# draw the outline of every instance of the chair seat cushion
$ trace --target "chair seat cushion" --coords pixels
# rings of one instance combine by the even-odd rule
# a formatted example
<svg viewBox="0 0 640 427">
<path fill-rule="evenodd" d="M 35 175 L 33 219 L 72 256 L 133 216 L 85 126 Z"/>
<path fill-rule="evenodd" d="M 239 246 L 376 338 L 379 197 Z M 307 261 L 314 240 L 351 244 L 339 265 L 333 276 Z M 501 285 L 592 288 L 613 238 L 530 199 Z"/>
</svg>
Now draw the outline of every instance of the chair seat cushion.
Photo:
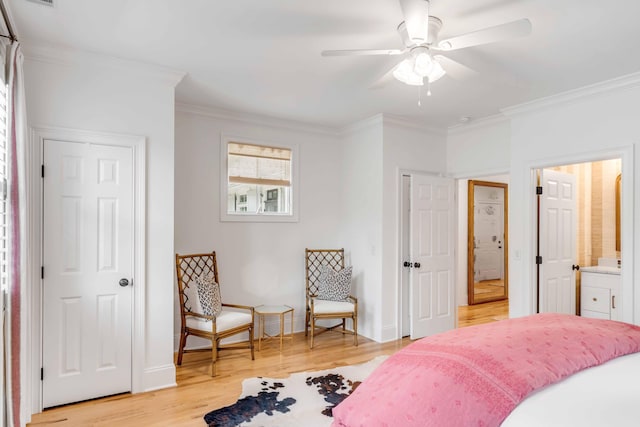
<svg viewBox="0 0 640 427">
<path fill-rule="evenodd" d="M 252 323 L 252 317 L 250 313 L 245 312 L 231 311 L 223 309 L 220 314 L 216 318 L 216 332 L 222 332 L 243 325 Z M 206 331 L 211 331 L 211 321 L 186 315 L 186 326 L 190 328 Z"/>
<path fill-rule="evenodd" d="M 337 313 L 352 312 L 356 309 L 353 303 L 345 301 L 334 301 L 318 299 L 314 299 L 314 314 L 328 314 Z"/>
</svg>

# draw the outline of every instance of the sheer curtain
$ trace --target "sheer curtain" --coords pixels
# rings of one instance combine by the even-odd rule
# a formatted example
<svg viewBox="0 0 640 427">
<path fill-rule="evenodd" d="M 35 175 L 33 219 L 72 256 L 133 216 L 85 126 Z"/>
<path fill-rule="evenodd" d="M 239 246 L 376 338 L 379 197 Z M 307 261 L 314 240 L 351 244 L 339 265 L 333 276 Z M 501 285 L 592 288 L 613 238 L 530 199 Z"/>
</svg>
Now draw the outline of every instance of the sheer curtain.
<svg viewBox="0 0 640 427">
<path fill-rule="evenodd" d="M 26 284 L 26 261 L 25 229 L 26 225 L 25 182 L 27 127 L 23 69 L 23 55 L 18 42 L 13 42 L 8 49 L 7 62 L 9 71 L 7 108 L 8 176 L 8 272 L 7 333 L 5 346 L 7 350 L 6 370 L 7 426 L 22 426 L 23 403 L 21 401 L 21 391 L 25 382 L 26 357 L 24 353 L 26 333 L 20 329 L 27 324 L 24 307 L 25 303 L 23 288 Z"/>
</svg>

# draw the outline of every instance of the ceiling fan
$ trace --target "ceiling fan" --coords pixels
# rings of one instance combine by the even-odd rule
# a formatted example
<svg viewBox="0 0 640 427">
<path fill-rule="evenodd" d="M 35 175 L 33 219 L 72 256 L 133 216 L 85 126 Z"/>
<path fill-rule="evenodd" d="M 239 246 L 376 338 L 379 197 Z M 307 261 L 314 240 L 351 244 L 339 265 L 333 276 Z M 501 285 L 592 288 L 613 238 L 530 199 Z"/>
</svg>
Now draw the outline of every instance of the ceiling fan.
<svg viewBox="0 0 640 427">
<path fill-rule="evenodd" d="M 472 70 L 442 54 L 454 50 L 491 43 L 528 35 L 531 31 L 531 22 L 526 18 L 441 40 L 437 39 L 443 22 L 438 18 L 429 14 L 429 0 L 399 0 L 404 19 L 398 26 L 397 30 L 404 44 L 404 49 L 366 49 L 344 50 L 326 50 L 321 52 L 322 56 L 395 55 L 405 55 L 404 59 L 394 66 L 381 80 L 384 81 L 391 75 L 401 82 L 409 85 L 422 86 L 427 80 L 427 85 L 439 79 L 447 73 L 453 75 Z"/>
</svg>

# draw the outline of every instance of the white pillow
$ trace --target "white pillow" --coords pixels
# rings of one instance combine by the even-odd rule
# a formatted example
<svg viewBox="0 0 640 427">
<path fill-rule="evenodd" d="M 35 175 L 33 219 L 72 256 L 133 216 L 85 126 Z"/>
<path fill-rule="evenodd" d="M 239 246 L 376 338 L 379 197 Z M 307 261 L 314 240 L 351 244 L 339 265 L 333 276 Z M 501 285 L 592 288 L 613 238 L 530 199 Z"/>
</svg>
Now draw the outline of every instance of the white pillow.
<svg viewBox="0 0 640 427">
<path fill-rule="evenodd" d="M 327 266 L 322 266 L 320 274 L 318 278 L 318 299 L 334 301 L 345 301 L 350 294 L 351 290 L 351 286 L 352 266 L 346 267 L 340 271 L 336 271 L 332 268 Z"/>
<path fill-rule="evenodd" d="M 196 282 L 191 281 L 188 287 L 185 287 L 183 292 L 184 302 L 184 306 L 187 311 L 202 314 L 204 314 L 198 295 Z"/>
<path fill-rule="evenodd" d="M 196 279 L 198 299 L 202 309 L 202 314 L 213 316 L 218 316 L 222 310 L 222 305 L 219 284 L 214 279 L 213 274 L 203 274 Z"/>
</svg>

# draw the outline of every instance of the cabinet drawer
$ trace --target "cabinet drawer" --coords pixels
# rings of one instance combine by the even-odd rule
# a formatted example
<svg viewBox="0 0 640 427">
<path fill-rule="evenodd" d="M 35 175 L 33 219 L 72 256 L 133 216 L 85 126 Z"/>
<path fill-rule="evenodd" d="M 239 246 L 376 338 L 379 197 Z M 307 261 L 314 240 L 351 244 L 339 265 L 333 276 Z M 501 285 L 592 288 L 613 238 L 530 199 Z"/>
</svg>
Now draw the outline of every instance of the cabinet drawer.
<svg viewBox="0 0 640 427">
<path fill-rule="evenodd" d="M 608 314 L 606 313 L 599 312 L 586 310 L 582 310 L 581 313 L 581 317 L 589 318 L 604 319 L 609 320 L 610 318 Z"/>
<path fill-rule="evenodd" d="M 591 287 L 590 286 L 605 288 L 615 288 L 619 287 L 620 281 L 620 275 L 588 272 L 581 272 L 581 286 Z"/>
<path fill-rule="evenodd" d="M 611 293 L 610 289 L 586 286 L 582 286 L 581 291 L 581 310 L 594 311 L 610 314 L 610 297 Z"/>
</svg>

